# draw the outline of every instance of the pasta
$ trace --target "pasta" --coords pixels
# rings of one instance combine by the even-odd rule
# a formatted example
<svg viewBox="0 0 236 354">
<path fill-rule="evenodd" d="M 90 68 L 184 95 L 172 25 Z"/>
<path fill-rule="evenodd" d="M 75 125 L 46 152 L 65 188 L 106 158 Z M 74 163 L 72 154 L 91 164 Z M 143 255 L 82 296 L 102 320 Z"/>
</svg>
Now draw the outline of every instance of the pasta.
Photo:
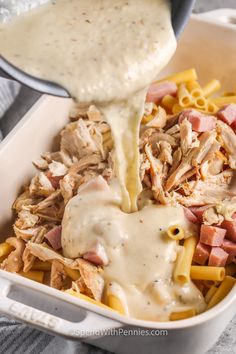
<svg viewBox="0 0 236 354">
<path fill-rule="evenodd" d="M 190 318 L 196 315 L 196 310 L 194 309 L 190 309 L 185 311 L 179 312 L 172 312 L 170 316 L 170 321 L 174 321 L 181 320 L 185 319 Z"/>
<path fill-rule="evenodd" d="M 206 280 L 221 281 L 224 279 L 225 275 L 225 269 L 224 267 L 220 267 L 202 266 L 198 266 L 192 265 L 190 271 L 190 275 L 192 279 L 201 280 Z"/>
<path fill-rule="evenodd" d="M 190 281 L 190 270 L 194 252 L 197 242 L 197 237 L 193 236 L 189 237 L 190 238 L 185 239 L 183 246 L 183 251 L 180 252 L 180 257 L 178 257 L 176 268 L 174 274 L 174 278 L 180 283 L 185 283 Z"/>
<path fill-rule="evenodd" d="M 236 283 L 236 279 L 230 276 L 226 276 L 225 278 L 217 290 L 211 298 L 208 304 L 207 309 L 209 309 L 216 305 L 228 294 L 235 284 Z"/>
<path fill-rule="evenodd" d="M 204 96 L 203 91 L 200 85 L 197 81 L 193 80 L 194 81 L 188 81 L 186 85 L 188 90 L 192 96 L 192 97 L 196 98 L 197 97 Z"/>
<path fill-rule="evenodd" d="M 213 287 L 210 287 L 205 296 L 205 300 L 206 304 L 208 304 L 216 292 L 217 291 L 217 287 L 215 286 L 211 286 Z"/>
<path fill-rule="evenodd" d="M 203 94 L 206 98 L 210 96 L 220 90 L 221 86 L 220 82 L 218 82 L 220 81 L 219 80 L 215 80 L 215 79 L 211 81 L 206 85 L 202 88 Z"/>
<path fill-rule="evenodd" d="M 65 266 L 64 268 L 66 273 L 71 279 L 75 281 L 79 279 L 80 275 L 80 272 L 78 270 L 72 269 L 68 267 Z"/>
<path fill-rule="evenodd" d="M 109 294 L 107 297 L 107 304 L 109 307 L 123 315 L 125 315 L 125 311 L 119 298 L 116 296 L 112 294 Z"/>
<path fill-rule="evenodd" d="M 101 302 L 95 300 L 90 297 L 83 294 L 77 292 L 71 289 L 69 289 L 64 292 L 68 294 L 69 294 L 81 299 L 89 302 L 100 307 L 110 310 L 114 310 L 112 308 L 107 306 Z"/>
<path fill-rule="evenodd" d="M 179 240 L 183 239 L 185 235 L 184 236 L 184 232 L 183 228 L 177 225 L 174 225 L 170 226 L 167 230 L 167 234 L 170 238 L 175 240 Z"/>
<path fill-rule="evenodd" d="M 208 106 L 207 105 L 207 101 L 205 97 L 201 96 L 199 97 L 197 97 L 194 101 L 194 106 L 199 109 L 204 110 L 206 110 Z"/>
<path fill-rule="evenodd" d="M 166 95 L 162 100 L 161 104 L 166 108 L 171 111 L 173 108 L 173 106 L 179 101 L 176 98 L 170 95 Z"/>
<path fill-rule="evenodd" d="M 51 269 L 51 263 L 49 262 L 44 262 L 37 259 L 36 259 L 33 265 L 32 270 L 41 271 L 50 271 Z"/>
<path fill-rule="evenodd" d="M 212 102 L 218 106 L 221 107 L 227 104 L 234 103 L 236 103 L 236 95 L 232 96 L 219 97 L 212 99 Z"/>
<path fill-rule="evenodd" d="M 27 272 L 19 271 L 21 272 L 17 273 L 24 277 L 34 281 L 36 281 L 40 283 L 43 283 L 44 276 L 44 272 L 43 271 L 39 271 L 31 270 Z"/>
<path fill-rule="evenodd" d="M 193 100 L 192 96 L 191 95 L 184 84 L 180 84 L 178 91 L 178 95 L 179 105 L 184 108 L 190 106 Z"/>
<path fill-rule="evenodd" d="M 185 83 L 185 82 L 197 80 L 197 74 L 195 69 L 190 69 L 167 77 L 166 78 L 159 81 L 159 82 L 168 81 L 174 82 L 174 83 L 178 84 Z"/>
<path fill-rule="evenodd" d="M 14 248 L 10 245 L 8 243 L 4 242 L 5 243 L 1 243 L 0 246 L 0 258 L 3 257 L 8 256 L 10 253 Z"/>
</svg>

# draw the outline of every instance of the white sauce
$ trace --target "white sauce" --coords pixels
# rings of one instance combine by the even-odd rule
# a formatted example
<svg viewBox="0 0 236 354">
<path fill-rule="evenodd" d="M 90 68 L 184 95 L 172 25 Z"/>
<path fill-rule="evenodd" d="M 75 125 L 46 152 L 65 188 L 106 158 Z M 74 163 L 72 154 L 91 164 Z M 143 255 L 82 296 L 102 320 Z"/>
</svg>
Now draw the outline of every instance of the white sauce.
<svg viewBox="0 0 236 354">
<path fill-rule="evenodd" d="M 54 0 L 0 27 L 0 54 L 14 64 L 28 73 L 40 78 L 55 82 L 66 88 L 77 101 L 90 103 L 95 102 L 103 112 L 105 118 L 111 126 L 116 146 L 116 164 L 123 197 L 122 209 L 128 212 L 137 210 L 136 201 L 141 188 L 138 176 L 138 132 L 145 99 L 145 88 L 153 81 L 159 72 L 167 63 L 175 51 L 176 41 L 171 24 L 169 2 L 165 0 L 69 0 Z M 104 105 L 106 101 L 112 103 Z M 141 93 L 133 94 L 141 90 Z"/>
<path fill-rule="evenodd" d="M 135 213 L 127 214 L 120 209 L 120 198 L 112 191 L 88 191 L 81 192 L 69 202 L 66 208 L 63 220 L 62 244 L 65 256 L 75 258 L 84 254 L 91 249 L 96 242 L 103 245 L 109 260 L 109 264 L 105 266 L 102 274 L 107 284 L 114 282 L 123 289 L 128 307 L 129 315 L 136 318 L 150 320 L 167 320 L 171 312 L 195 307 L 199 313 L 204 309 L 204 301 L 200 292 L 191 282 L 183 287 L 175 283 L 172 279 L 178 248 L 176 241 L 169 239 L 165 232 L 168 226 L 177 224 L 182 226 L 188 235 L 194 234 L 195 226 L 187 221 L 182 207 L 168 207 L 155 205 L 147 206 Z M 122 300 L 123 296 L 119 288 L 114 291 Z"/>
<path fill-rule="evenodd" d="M 168 320 L 170 312 L 194 306 L 198 311 L 204 310 L 204 302 L 200 293 L 191 282 L 183 287 L 173 283 L 172 276 L 176 257 L 177 243 L 163 236 L 163 232 L 169 225 L 178 223 L 190 232 L 191 228 L 184 217 L 182 208 L 154 206 L 147 206 L 137 212 L 137 197 L 140 192 L 138 137 L 140 121 L 143 113 L 147 86 L 152 82 L 174 53 L 176 46 L 176 42 L 171 24 L 169 2 L 165 0 L 55 0 L 14 20 L 0 26 L 0 54 L 18 67 L 30 74 L 62 85 L 78 102 L 97 105 L 112 129 L 116 152 L 116 171 L 121 188 L 122 204 L 119 198 L 110 192 L 94 192 L 76 196 L 67 205 L 63 222 L 63 233 L 62 240 L 64 255 L 75 258 L 84 254 L 96 240 L 101 242 L 107 253 L 110 262 L 104 269 L 103 276 L 108 283 L 113 282 L 110 291 L 118 292 L 127 302 L 127 310 L 132 317 L 153 320 Z M 127 215 L 122 211 L 135 212 Z"/>
</svg>

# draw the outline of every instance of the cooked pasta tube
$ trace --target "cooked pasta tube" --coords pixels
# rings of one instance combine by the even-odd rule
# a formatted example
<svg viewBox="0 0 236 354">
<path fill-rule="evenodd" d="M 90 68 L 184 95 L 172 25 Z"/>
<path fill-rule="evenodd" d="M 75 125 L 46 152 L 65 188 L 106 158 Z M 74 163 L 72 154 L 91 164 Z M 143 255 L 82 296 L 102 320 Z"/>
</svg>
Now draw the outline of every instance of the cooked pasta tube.
<svg viewBox="0 0 236 354">
<path fill-rule="evenodd" d="M 124 315 L 128 314 L 128 307 L 125 294 L 123 290 L 119 284 L 115 282 L 109 282 L 106 289 L 106 302 L 108 306 L 117 311 L 121 314 Z"/>
<path fill-rule="evenodd" d="M 0 246 L 0 257 L 4 257 L 9 255 L 14 249 L 14 247 L 13 247 L 7 243 L 5 242 L 3 243 L 1 243 Z"/>
<path fill-rule="evenodd" d="M 203 94 L 206 98 L 210 96 L 216 92 L 220 90 L 221 86 L 220 81 L 215 79 L 211 81 L 202 88 L 203 92 Z"/>
<path fill-rule="evenodd" d="M 178 102 L 176 98 L 170 95 L 166 95 L 166 97 L 165 95 L 161 102 L 161 105 L 170 110 L 172 110 L 173 106 Z"/>
<path fill-rule="evenodd" d="M 228 294 L 235 284 L 236 283 L 236 279 L 230 276 L 226 276 L 225 278 L 215 293 L 210 300 L 208 304 L 207 309 L 209 309 L 216 305 Z"/>
<path fill-rule="evenodd" d="M 221 281 L 224 279 L 225 275 L 225 268 L 223 267 L 202 266 L 198 266 L 192 265 L 190 271 L 190 275 L 191 279 L 202 280 L 206 280 Z"/>
<path fill-rule="evenodd" d="M 182 110 L 183 112 L 183 107 L 181 107 L 177 102 L 172 108 L 172 112 L 173 114 L 177 114 L 181 112 Z"/>
<path fill-rule="evenodd" d="M 180 254 L 177 259 L 177 262 L 176 267 L 174 273 L 174 280 L 182 284 L 190 281 L 190 270 L 192 262 L 194 252 L 196 247 L 197 242 L 197 238 L 196 236 L 192 236 L 186 239 L 185 240 L 183 246 L 183 250 L 181 250 Z"/>
<path fill-rule="evenodd" d="M 192 96 L 192 97 L 197 98 L 195 97 L 203 96 L 203 91 L 200 85 L 197 81 L 194 80 L 192 81 L 187 82 L 186 86 L 189 92 Z"/>
<path fill-rule="evenodd" d="M 195 107 L 202 110 L 206 110 L 207 108 L 207 101 L 205 97 L 204 96 L 200 96 L 196 98 L 195 98 L 193 103 Z"/>
<path fill-rule="evenodd" d="M 226 265 L 225 270 L 225 274 L 230 276 L 235 275 L 236 275 L 236 264 L 234 263 L 230 263 L 232 264 Z"/>
<path fill-rule="evenodd" d="M 52 270 L 51 269 L 51 263 L 46 261 L 44 262 L 45 261 L 41 261 L 37 259 L 36 259 L 33 265 L 32 270 L 48 271 Z"/>
<path fill-rule="evenodd" d="M 225 96 L 219 97 L 212 99 L 212 102 L 218 106 L 220 107 L 225 105 L 228 104 L 232 103 L 236 103 L 236 95 L 232 96 Z"/>
<path fill-rule="evenodd" d="M 211 286 L 213 287 L 210 287 L 205 296 L 205 301 L 207 305 L 210 301 L 212 297 L 213 297 L 217 290 L 217 287 L 215 286 Z"/>
<path fill-rule="evenodd" d="M 78 293 L 75 291 L 71 289 L 67 289 L 69 290 L 65 290 L 65 293 L 69 294 L 76 297 L 89 302 L 96 305 L 109 310 L 114 310 L 112 309 L 106 305 L 101 302 L 95 300 L 83 294 L 79 293 Z"/>
<path fill-rule="evenodd" d="M 186 310 L 181 312 L 172 312 L 170 315 L 170 321 L 182 320 L 185 319 L 195 316 L 197 314 L 195 309 L 188 309 L 190 310 Z"/>
<path fill-rule="evenodd" d="M 167 235 L 172 239 L 176 240 L 180 240 L 184 238 L 185 236 L 184 231 L 182 227 L 178 225 L 173 225 L 169 227 L 168 227 L 167 231 Z"/>
<path fill-rule="evenodd" d="M 72 269 L 66 266 L 64 266 L 64 269 L 66 273 L 71 279 L 75 281 L 79 279 L 80 275 L 80 272 L 78 270 Z"/>
<path fill-rule="evenodd" d="M 194 68 L 190 69 L 180 72 L 165 78 L 157 82 L 169 81 L 173 82 L 177 84 L 184 83 L 190 81 L 197 80 L 197 74 L 195 69 Z"/>
<path fill-rule="evenodd" d="M 192 104 L 193 100 L 193 98 L 189 92 L 184 84 L 180 84 L 179 88 L 178 89 L 178 95 L 179 105 L 184 108 L 187 107 L 188 107 Z"/>
<path fill-rule="evenodd" d="M 21 272 L 17 273 L 24 277 L 34 281 L 36 281 L 40 283 L 43 283 L 44 276 L 44 272 L 43 271 L 39 271 L 31 270 L 27 272 L 19 271 Z"/>
<path fill-rule="evenodd" d="M 152 114 L 150 114 L 146 116 L 143 116 L 141 123 L 144 124 L 146 124 L 150 122 L 154 117 Z"/>
<path fill-rule="evenodd" d="M 219 107 L 215 104 L 212 102 L 207 101 L 206 108 L 207 113 L 211 114 L 215 114 L 219 109 Z"/>
</svg>

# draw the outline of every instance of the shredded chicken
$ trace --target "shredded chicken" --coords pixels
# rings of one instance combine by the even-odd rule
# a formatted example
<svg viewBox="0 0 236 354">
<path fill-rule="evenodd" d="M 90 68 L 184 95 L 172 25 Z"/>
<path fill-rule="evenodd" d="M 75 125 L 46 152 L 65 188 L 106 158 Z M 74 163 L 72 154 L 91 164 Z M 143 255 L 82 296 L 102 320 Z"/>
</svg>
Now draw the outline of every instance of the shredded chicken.
<svg viewBox="0 0 236 354">
<path fill-rule="evenodd" d="M 5 259 L 1 265 L 1 268 L 7 271 L 12 272 L 19 272 L 23 267 L 23 260 L 22 258 L 25 247 L 25 245 L 24 241 L 15 237 L 11 237 L 6 240 L 7 243 L 15 248 L 15 250 L 11 252 L 7 258 Z"/>
</svg>

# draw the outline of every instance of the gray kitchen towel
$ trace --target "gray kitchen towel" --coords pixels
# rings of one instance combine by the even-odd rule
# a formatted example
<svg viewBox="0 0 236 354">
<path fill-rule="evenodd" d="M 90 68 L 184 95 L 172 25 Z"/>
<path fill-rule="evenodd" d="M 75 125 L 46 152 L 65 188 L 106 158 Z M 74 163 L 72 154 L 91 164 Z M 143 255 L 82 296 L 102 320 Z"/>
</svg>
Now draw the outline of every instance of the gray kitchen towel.
<svg viewBox="0 0 236 354">
<path fill-rule="evenodd" d="M 20 90 L 21 85 L 18 83 L 17 82 L 1 78 L 0 81 L 0 119 L 2 118 L 6 111 L 7 111 L 14 101 Z M 0 142 L 2 139 L 2 134 L 0 129 Z"/>
</svg>

